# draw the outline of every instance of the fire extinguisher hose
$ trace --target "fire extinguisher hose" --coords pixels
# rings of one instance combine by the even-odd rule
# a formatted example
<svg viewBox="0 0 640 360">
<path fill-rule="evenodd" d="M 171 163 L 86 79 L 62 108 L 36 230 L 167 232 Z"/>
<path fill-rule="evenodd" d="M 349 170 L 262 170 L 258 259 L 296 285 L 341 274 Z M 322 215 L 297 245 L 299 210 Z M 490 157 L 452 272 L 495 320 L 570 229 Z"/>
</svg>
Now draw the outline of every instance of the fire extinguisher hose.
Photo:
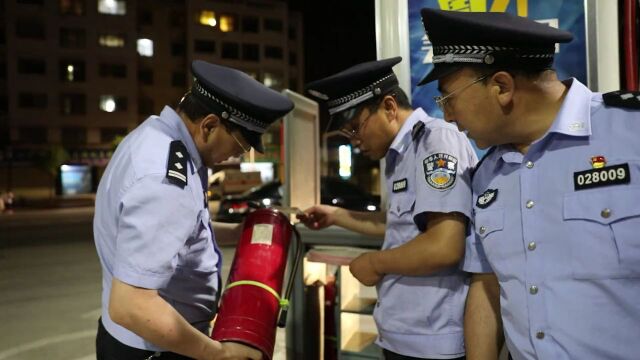
<svg viewBox="0 0 640 360">
<path fill-rule="evenodd" d="M 256 281 L 250 280 L 242 280 L 231 283 L 225 287 L 225 291 L 237 286 L 246 285 L 255 286 L 263 289 L 272 294 L 278 301 L 280 308 L 286 309 L 289 305 L 288 299 L 282 298 L 279 295 L 274 289 L 267 285 Z"/>
</svg>

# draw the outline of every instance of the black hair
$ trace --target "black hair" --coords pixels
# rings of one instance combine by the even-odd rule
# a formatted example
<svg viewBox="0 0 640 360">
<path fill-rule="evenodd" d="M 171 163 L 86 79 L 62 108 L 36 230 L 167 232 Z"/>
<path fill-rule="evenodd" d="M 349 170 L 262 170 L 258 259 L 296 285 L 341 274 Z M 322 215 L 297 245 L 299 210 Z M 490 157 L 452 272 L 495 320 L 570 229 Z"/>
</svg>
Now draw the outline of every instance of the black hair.
<svg viewBox="0 0 640 360">
<path fill-rule="evenodd" d="M 187 92 L 180 101 L 177 106 L 176 110 L 185 114 L 190 120 L 194 122 L 212 113 L 212 111 L 197 100 L 191 92 Z"/>
<path fill-rule="evenodd" d="M 396 85 L 384 94 L 375 97 L 371 99 L 366 101 L 358 106 L 358 111 L 362 111 L 363 109 L 367 109 L 371 112 L 375 112 L 379 106 L 386 96 L 392 96 L 395 100 L 399 108 L 403 109 L 412 110 L 412 107 L 407 95 L 398 85 Z"/>
<path fill-rule="evenodd" d="M 489 77 L 494 74 L 498 72 L 503 71 L 509 73 L 513 77 L 522 77 L 528 80 L 534 80 L 540 77 L 542 73 L 548 70 L 555 71 L 555 70 L 549 67 L 522 68 L 520 67 L 497 67 L 475 66 L 471 66 L 469 67 L 479 75 L 477 76 L 486 76 L 487 78 L 483 79 L 483 83 L 487 83 Z"/>
</svg>

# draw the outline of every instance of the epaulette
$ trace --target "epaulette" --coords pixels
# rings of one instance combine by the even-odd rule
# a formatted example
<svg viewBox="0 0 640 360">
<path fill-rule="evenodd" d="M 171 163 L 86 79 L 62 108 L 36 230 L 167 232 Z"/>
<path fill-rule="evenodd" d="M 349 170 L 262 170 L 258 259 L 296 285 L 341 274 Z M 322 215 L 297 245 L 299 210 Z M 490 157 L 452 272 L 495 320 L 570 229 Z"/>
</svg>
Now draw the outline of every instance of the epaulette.
<svg viewBox="0 0 640 360">
<path fill-rule="evenodd" d="M 603 99 L 604 103 L 608 106 L 625 108 L 634 109 L 640 109 L 640 92 L 629 91 L 623 90 L 615 91 L 603 94 Z"/>
<path fill-rule="evenodd" d="M 497 147 L 495 145 L 488 150 L 476 165 L 472 171 L 471 176 L 472 181 L 473 179 L 473 178 L 476 172 L 477 172 L 484 161 Z"/>
<path fill-rule="evenodd" d="M 421 137 L 424 132 L 425 126 L 424 122 L 420 121 L 419 121 L 414 124 L 414 125 L 412 129 L 411 134 L 413 141 L 417 140 Z"/>
<path fill-rule="evenodd" d="M 185 145 L 179 140 L 171 141 L 168 158 L 166 178 L 172 183 L 183 188 L 187 185 L 187 174 L 188 168 L 187 168 L 190 157 Z"/>
</svg>

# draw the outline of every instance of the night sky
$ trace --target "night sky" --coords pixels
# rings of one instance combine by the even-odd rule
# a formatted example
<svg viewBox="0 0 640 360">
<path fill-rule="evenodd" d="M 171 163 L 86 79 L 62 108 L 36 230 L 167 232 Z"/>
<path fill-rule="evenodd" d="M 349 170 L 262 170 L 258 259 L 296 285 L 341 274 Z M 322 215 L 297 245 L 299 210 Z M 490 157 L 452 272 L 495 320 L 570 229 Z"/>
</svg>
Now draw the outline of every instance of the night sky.
<svg viewBox="0 0 640 360">
<path fill-rule="evenodd" d="M 374 0 L 344 0 L 340 1 L 332 0 L 323 1 L 305 0 L 289 0 L 289 6 L 291 10 L 298 11 L 303 14 L 305 65 L 305 82 L 310 82 L 333 74 L 361 62 L 375 60 L 376 54 L 375 21 Z"/>
</svg>

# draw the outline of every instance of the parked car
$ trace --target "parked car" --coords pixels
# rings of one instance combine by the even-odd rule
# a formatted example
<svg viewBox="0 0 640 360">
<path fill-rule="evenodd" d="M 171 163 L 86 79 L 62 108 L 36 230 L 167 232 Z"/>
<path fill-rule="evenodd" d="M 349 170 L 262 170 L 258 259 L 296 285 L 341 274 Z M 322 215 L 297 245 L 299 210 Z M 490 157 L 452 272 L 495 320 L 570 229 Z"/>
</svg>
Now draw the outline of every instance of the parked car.
<svg viewBox="0 0 640 360">
<path fill-rule="evenodd" d="M 281 205 L 283 194 L 282 184 L 278 181 L 274 181 L 253 188 L 239 195 L 232 195 L 224 197 L 221 201 L 218 212 L 216 216 L 216 221 L 229 222 L 241 222 L 245 215 L 252 207 L 256 207 L 274 205 Z M 365 192 L 357 186 L 345 180 L 335 177 L 321 177 L 321 203 L 331 205 L 342 207 L 350 210 L 361 211 L 379 211 L 380 196 L 374 196 Z"/>
</svg>

